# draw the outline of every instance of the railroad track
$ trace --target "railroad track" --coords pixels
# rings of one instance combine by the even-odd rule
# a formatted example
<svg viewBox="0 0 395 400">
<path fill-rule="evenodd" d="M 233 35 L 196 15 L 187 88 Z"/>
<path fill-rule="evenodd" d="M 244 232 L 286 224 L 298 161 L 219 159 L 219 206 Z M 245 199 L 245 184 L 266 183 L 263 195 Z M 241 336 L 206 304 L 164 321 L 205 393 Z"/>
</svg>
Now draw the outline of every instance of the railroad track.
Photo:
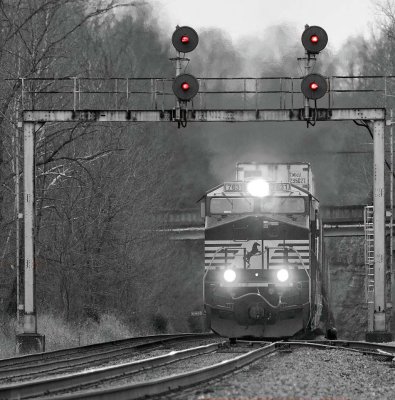
<svg viewBox="0 0 395 400">
<path fill-rule="evenodd" d="M 218 342 L 211 344 L 200 346 L 178 351 L 172 351 L 165 355 L 128 363 L 112 366 L 100 368 L 82 373 L 76 373 L 48 379 L 33 380 L 28 382 L 0 387 L 0 398 L 15 399 L 20 399 L 47 394 L 59 393 L 59 391 L 66 391 L 84 387 L 88 385 L 106 382 L 118 378 L 123 378 L 138 373 L 147 369 L 162 366 L 189 358 L 211 353 L 217 350 L 219 346 Z"/>
<path fill-rule="evenodd" d="M 96 344 L 44 353 L 35 354 L 6 359 L 0 360 L 0 379 L 2 383 L 34 377 L 38 375 L 47 374 L 63 373 L 71 369 L 89 367 L 116 359 L 124 358 L 135 351 L 152 350 L 166 344 L 170 345 L 181 342 L 216 337 L 211 334 L 164 334 L 162 335 L 153 335 L 142 337 L 138 337 Z"/>
<path fill-rule="evenodd" d="M 83 399 L 133 399 L 162 394 L 166 392 L 182 389 L 189 386 L 201 384 L 237 370 L 273 353 L 287 351 L 294 348 L 306 347 L 318 349 L 340 349 L 369 355 L 387 360 L 394 359 L 395 355 L 395 346 L 361 342 L 341 341 L 309 341 L 275 342 L 270 344 L 259 342 L 254 343 L 239 341 L 236 347 L 228 345 L 224 342 L 195 347 L 140 361 L 127 363 L 121 365 L 102 368 L 84 373 L 77 373 L 49 379 L 43 379 L 17 384 L 0 387 L 0 398 L 19 399 L 46 395 L 60 400 Z M 199 357 L 203 358 L 215 353 L 224 353 L 227 357 L 211 365 L 195 368 L 189 371 L 133 383 L 120 384 L 119 380 L 127 381 L 137 374 L 148 369 L 153 370 L 181 362 L 193 364 L 191 360 Z M 116 385 L 111 387 L 86 390 L 88 386 L 104 384 Z M 70 392 L 75 390 L 79 391 L 71 395 Z M 146 378 L 148 372 L 144 372 Z"/>
</svg>

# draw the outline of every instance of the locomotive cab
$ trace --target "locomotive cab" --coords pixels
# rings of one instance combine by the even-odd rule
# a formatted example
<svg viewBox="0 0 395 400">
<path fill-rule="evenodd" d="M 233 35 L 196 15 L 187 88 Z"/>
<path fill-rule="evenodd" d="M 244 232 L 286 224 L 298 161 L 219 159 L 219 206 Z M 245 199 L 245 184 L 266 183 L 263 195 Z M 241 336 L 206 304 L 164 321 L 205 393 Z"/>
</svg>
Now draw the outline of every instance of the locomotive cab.
<svg viewBox="0 0 395 400">
<path fill-rule="evenodd" d="M 309 329 L 314 329 L 319 322 L 321 309 L 321 294 L 316 281 L 320 274 L 316 273 L 320 264 L 321 244 L 318 217 L 318 202 L 309 190 L 311 186 L 311 180 L 307 179 L 308 188 L 300 186 L 290 180 L 289 164 L 255 165 L 255 171 L 260 172 L 260 176 L 255 175 L 250 179 L 227 182 L 209 191 L 203 199 L 205 219 L 205 255 L 204 302 L 208 324 L 213 331 L 223 336 L 233 338 L 281 338 L 294 336 Z M 284 172 L 284 165 L 287 169 L 287 179 L 279 179 L 279 171 Z M 306 168 L 306 164 L 302 164 L 299 168 Z"/>
</svg>

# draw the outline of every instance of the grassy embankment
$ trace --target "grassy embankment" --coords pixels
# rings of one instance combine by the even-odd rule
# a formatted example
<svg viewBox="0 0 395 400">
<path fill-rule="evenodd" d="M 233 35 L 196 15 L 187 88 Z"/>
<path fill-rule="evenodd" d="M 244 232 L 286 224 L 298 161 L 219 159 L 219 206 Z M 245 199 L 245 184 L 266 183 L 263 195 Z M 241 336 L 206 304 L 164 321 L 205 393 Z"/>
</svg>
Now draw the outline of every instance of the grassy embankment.
<svg viewBox="0 0 395 400">
<path fill-rule="evenodd" d="M 99 323 L 89 320 L 79 324 L 71 322 L 67 322 L 60 318 L 51 314 L 44 314 L 39 316 L 38 325 L 38 332 L 46 336 L 46 351 L 79 346 L 136 336 L 140 336 L 152 333 L 149 329 L 132 329 L 112 315 L 102 314 Z M 10 357 L 15 355 L 15 332 L 18 331 L 15 318 L 7 321 L 3 321 L 0 331 L 0 358 Z"/>
</svg>

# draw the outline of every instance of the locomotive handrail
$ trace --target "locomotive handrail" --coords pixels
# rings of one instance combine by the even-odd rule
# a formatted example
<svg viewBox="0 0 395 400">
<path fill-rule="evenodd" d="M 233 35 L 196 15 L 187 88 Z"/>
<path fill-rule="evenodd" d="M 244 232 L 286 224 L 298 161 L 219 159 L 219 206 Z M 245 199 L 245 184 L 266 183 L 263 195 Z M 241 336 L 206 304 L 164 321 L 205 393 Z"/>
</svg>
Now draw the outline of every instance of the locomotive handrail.
<svg viewBox="0 0 395 400">
<path fill-rule="evenodd" d="M 224 250 L 226 251 L 228 249 L 233 249 L 230 247 L 222 247 L 220 248 L 216 251 L 211 259 L 209 264 L 206 270 L 206 271 L 211 270 L 211 264 L 213 261 L 215 257 L 220 251 Z"/>
<path fill-rule="evenodd" d="M 287 246 L 283 246 L 279 247 L 280 246 L 276 246 L 270 247 L 268 246 L 264 248 L 267 249 L 277 249 L 281 250 L 285 249 L 287 250 L 291 250 L 296 253 L 309 279 L 310 279 L 310 275 L 298 251 L 292 247 Z"/>
<path fill-rule="evenodd" d="M 291 246 L 292 247 L 287 246 L 283 246 L 281 247 L 275 247 L 277 248 L 291 250 L 295 253 L 296 253 L 300 261 L 301 262 L 304 269 L 310 280 L 310 275 L 298 251 Z"/>
<path fill-rule="evenodd" d="M 295 183 L 290 183 L 290 185 L 300 191 L 301 191 L 309 196 L 310 196 L 315 199 L 315 200 L 319 202 L 319 200 L 312 194 L 307 190 L 299 186 L 294 184 Z"/>
<path fill-rule="evenodd" d="M 311 277 L 298 251 L 292 247 L 287 247 L 288 250 L 291 250 L 290 249 L 296 253 L 309 279 L 309 290 L 310 308 L 310 317 L 312 314 L 312 303 L 311 284 Z"/>
<path fill-rule="evenodd" d="M 281 302 L 281 296 L 279 296 L 279 300 L 277 305 L 274 305 L 263 296 L 259 293 L 253 293 L 253 294 L 258 296 L 273 310 L 277 310 L 282 308 L 282 305 L 285 304 Z M 240 300 L 247 297 L 252 295 L 252 293 L 247 293 L 237 297 L 232 297 L 233 300 Z M 299 307 L 298 305 L 295 305 L 286 307 L 288 309 L 293 309 Z"/>
<path fill-rule="evenodd" d="M 221 247 L 215 252 L 205 272 L 203 279 L 203 299 L 205 299 L 205 283 L 208 271 L 211 270 L 211 264 L 213 261 L 217 253 L 225 249 L 225 247 Z"/>
<path fill-rule="evenodd" d="M 286 246 L 282 246 L 280 247 L 267 247 L 267 249 L 283 249 L 292 250 L 298 257 L 309 279 L 308 278 L 309 286 L 309 290 L 310 308 L 310 316 L 311 314 L 312 299 L 311 292 L 311 277 L 298 251 L 292 247 Z"/>
</svg>

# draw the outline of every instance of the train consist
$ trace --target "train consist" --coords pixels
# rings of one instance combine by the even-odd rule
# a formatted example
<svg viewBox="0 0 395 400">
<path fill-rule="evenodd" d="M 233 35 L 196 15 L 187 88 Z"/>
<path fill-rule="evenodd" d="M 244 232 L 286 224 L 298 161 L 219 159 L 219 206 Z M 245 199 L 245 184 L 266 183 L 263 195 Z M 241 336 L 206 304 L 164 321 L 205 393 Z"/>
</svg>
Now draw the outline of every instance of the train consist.
<svg viewBox="0 0 395 400">
<path fill-rule="evenodd" d="M 305 163 L 281 164 L 238 163 L 236 181 L 223 183 L 209 191 L 202 199 L 202 212 L 205 218 L 205 252 L 204 305 L 208 324 L 212 331 L 229 338 L 275 338 L 306 337 L 312 332 L 327 329 L 328 311 L 326 298 L 327 272 L 323 265 L 323 237 L 319 211 L 319 202 L 314 195 L 313 180 L 310 165 Z"/>
</svg>

